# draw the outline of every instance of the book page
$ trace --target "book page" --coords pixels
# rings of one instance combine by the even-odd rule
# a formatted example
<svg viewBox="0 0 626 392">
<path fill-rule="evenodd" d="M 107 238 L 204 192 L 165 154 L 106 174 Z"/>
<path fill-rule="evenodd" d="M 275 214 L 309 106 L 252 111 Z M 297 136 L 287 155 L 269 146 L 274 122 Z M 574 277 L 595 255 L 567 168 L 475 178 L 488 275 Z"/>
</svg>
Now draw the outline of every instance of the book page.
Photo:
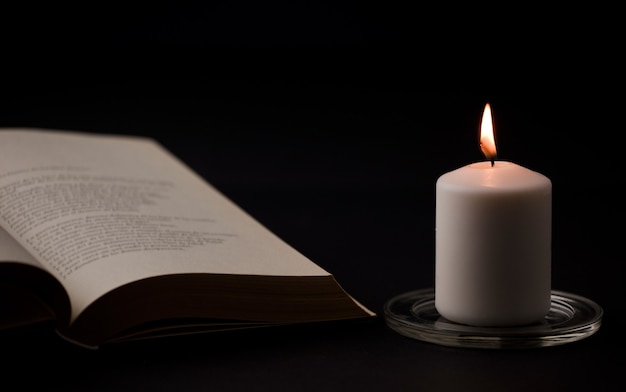
<svg viewBox="0 0 626 392">
<path fill-rule="evenodd" d="M 18 262 L 27 264 L 38 268 L 42 268 L 42 265 L 22 246 L 5 230 L 0 227 L 0 263 L 7 262 Z"/>
<path fill-rule="evenodd" d="M 164 274 L 195 273 L 294 276 L 329 276 L 327 272 L 278 238 L 154 141 L 144 138 L 30 129 L 0 129 L 0 225 L 34 256 L 36 260 L 61 281 L 71 297 L 73 319 L 94 300 L 111 289 L 135 280 Z"/>
</svg>

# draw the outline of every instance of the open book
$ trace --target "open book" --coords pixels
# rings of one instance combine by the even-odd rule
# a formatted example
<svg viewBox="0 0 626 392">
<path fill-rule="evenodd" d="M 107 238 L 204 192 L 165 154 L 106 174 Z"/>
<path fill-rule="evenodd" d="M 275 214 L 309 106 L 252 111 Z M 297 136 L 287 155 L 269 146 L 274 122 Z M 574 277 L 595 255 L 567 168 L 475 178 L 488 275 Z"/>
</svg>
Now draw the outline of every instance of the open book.
<svg viewBox="0 0 626 392">
<path fill-rule="evenodd" d="M 376 315 L 350 296 L 330 274 L 280 239 L 152 139 L 132 136 L 108 135 L 52 130 L 0 128 L 0 329 L 45 320 L 54 320 L 58 333 L 69 341 L 87 347 L 96 348 L 107 343 L 158 336 L 279 324 L 369 318 Z"/>
</svg>

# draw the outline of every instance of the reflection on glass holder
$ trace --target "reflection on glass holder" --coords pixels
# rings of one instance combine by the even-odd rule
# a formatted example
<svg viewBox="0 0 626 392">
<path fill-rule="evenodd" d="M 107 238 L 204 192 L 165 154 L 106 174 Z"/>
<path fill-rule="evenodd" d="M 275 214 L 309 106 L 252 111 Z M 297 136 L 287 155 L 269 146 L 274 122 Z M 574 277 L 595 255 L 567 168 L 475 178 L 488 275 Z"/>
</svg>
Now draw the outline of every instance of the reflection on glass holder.
<svg viewBox="0 0 626 392">
<path fill-rule="evenodd" d="M 577 295 L 552 289 L 550 309 L 543 322 L 520 327 L 478 327 L 454 323 L 440 316 L 435 308 L 434 289 L 426 288 L 405 293 L 392 298 L 385 304 L 384 314 L 387 325 L 400 334 L 410 338 L 452 347 L 499 349 L 528 348 L 555 346 L 581 340 L 599 331 L 604 310 L 593 301 Z"/>
</svg>

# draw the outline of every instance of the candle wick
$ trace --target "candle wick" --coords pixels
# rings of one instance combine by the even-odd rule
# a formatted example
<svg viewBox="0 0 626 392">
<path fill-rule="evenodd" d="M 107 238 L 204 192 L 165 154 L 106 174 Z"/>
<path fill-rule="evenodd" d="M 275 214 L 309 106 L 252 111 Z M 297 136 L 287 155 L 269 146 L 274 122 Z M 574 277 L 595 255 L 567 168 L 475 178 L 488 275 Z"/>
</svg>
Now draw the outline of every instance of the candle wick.
<svg viewBox="0 0 626 392">
<path fill-rule="evenodd" d="M 492 158 L 491 161 L 491 167 L 493 167 L 495 162 L 494 163 L 494 158 Z"/>
</svg>

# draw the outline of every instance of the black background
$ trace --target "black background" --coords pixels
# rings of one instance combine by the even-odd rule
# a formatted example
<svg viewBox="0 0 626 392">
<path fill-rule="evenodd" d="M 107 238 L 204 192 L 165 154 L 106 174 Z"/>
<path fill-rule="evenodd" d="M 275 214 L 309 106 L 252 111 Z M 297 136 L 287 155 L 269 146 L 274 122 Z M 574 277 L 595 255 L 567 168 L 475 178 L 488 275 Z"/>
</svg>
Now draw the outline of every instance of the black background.
<svg viewBox="0 0 626 392">
<path fill-rule="evenodd" d="M 153 136 L 280 237 L 333 274 L 348 291 L 380 316 L 373 323 L 305 326 L 158 340 L 87 351 L 67 344 L 44 327 L 0 333 L 3 382 L 65 390 L 453 390 L 570 390 L 583 387 L 620 391 L 624 385 L 618 370 L 623 356 L 618 347 L 624 326 L 623 215 L 623 82 L 619 52 L 622 46 L 616 11 L 602 6 L 557 8 L 527 4 L 505 8 L 443 3 L 439 6 L 314 1 L 310 2 L 215 2 L 155 3 L 143 8 L 108 4 L 78 8 L 43 6 L 2 12 L 2 71 L 0 91 L 0 127 L 38 127 Z M 440 174 L 483 158 L 478 147 L 478 127 L 485 102 L 492 104 L 499 156 L 545 174 L 553 181 L 553 288 L 587 296 L 606 311 L 600 331 L 586 340 L 562 346 L 520 351 L 467 350 L 445 347 L 403 338 L 385 326 L 381 308 L 393 295 L 434 284 L 434 183 Z"/>
</svg>

